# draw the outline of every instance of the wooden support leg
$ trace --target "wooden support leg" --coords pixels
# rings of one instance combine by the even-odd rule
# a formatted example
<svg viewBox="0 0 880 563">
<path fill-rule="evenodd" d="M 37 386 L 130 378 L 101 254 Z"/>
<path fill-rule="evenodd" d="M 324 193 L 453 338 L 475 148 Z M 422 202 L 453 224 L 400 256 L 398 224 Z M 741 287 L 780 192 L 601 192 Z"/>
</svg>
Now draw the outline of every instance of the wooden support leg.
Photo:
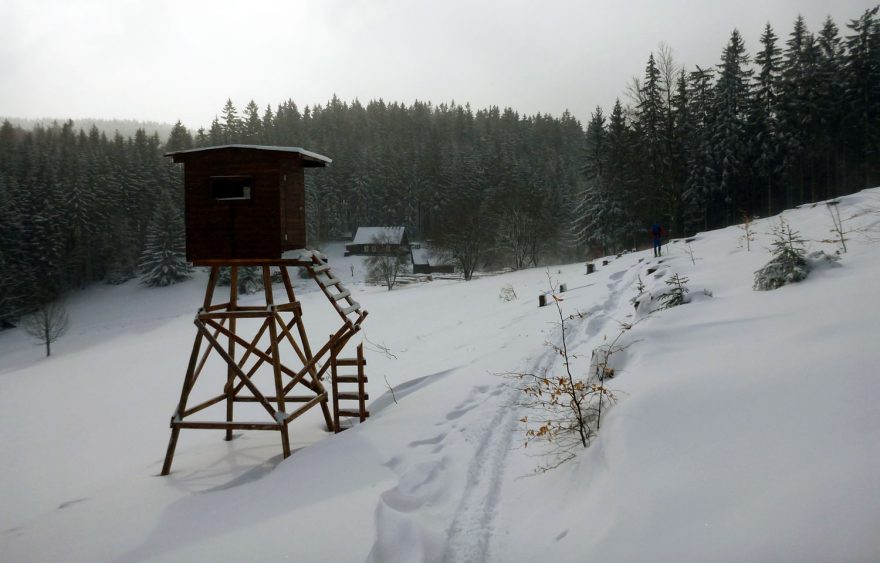
<svg viewBox="0 0 880 563">
<path fill-rule="evenodd" d="M 182 416 L 186 409 L 187 400 L 195 380 L 196 368 L 197 361 L 203 336 L 203 332 L 199 331 L 196 336 L 193 346 L 189 363 L 186 375 L 184 379 L 181 395 L 175 415 L 175 419 Z M 174 425 L 175 420 L 173 418 L 172 423 L 172 431 L 161 475 L 165 476 L 169 474 L 171 467 L 180 429 Z M 197 327 L 200 323 L 196 321 Z"/>
<path fill-rule="evenodd" d="M 363 351 L 363 343 L 360 343 L 357 347 L 357 375 L 358 385 L 359 407 L 359 415 L 360 422 L 364 422 L 366 419 L 366 413 L 365 398 L 366 393 L 365 388 L 365 374 L 364 367 L 365 363 Z"/>
<path fill-rule="evenodd" d="M 298 315 L 296 319 L 297 328 L 303 347 L 304 354 L 308 362 L 313 358 L 312 352 L 310 346 L 301 315 Z M 326 398 L 320 404 L 328 431 L 333 431 L 335 426 L 332 419 Z M 313 368 L 310 372 L 314 386 L 316 387 L 318 394 L 326 392 L 317 373 L 317 370 Z"/>
<path fill-rule="evenodd" d="M 274 374 L 277 409 L 279 413 L 285 413 L 285 404 L 284 400 L 285 396 L 278 343 L 278 330 L 274 319 L 267 319 L 270 333 L 272 365 Z M 274 304 L 270 271 L 269 266 L 263 266 L 262 268 L 266 305 L 272 307 Z M 289 439 L 288 424 L 285 422 L 280 429 L 281 433 L 283 453 L 284 459 L 290 456 L 290 444 Z"/>
<path fill-rule="evenodd" d="M 232 422 L 234 415 L 234 385 L 235 373 L 231 365 L 227 367 L 227 381 L 226 418 L 227 422 Z M 238 286 L 238 267 L 233 265 L 230 274 L 230 289 L 229 310 L 234 311 L 237 306 Z M 235 355 L 235 338 L 228 338 L 228 354 L 234 361 Z M 232 334 L 236 334 L 236 319 L 233 317 L 229 319 L 229 328 Z M 225 432 L 225 441 L 231 441 L 233 437 L 232 429 L 228 428 Z"/>
<path fill-rule="evenodd" d="M 181 428 L 173 427 L 162 470 L 161 475 L 166 477 L 170 472 L 171 467 L 180 431 Z"/>
<path fill-rule="evenodd" d="M 280 431 L 281 433 L 282 443 L 283 457 L 284 459 L 288 458 L 291 454 L 289 435 L 288 428 L 289 424 L 284 423 Z"/>
<path fill-rule="evenodd" d="M 338 433 L 341 431 L 339 409 L 337 361 L 337 350 L 335 347 L 330 350 L 331 378 L 331 382 L 333 397 L 333 426 L 332 431 Z M 330 336 L 331 341 L 333 340 L 334 336 Z"/>
</svg>

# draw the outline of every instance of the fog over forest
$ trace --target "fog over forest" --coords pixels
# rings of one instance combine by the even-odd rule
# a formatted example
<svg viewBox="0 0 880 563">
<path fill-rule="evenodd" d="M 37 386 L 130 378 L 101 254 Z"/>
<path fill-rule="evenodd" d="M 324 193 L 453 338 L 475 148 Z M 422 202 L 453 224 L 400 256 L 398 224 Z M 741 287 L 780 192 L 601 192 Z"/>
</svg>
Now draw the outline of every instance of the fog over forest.
<svg viewBox="0 0 880 563">
<path fill-rule="evenodd" d="M 166 260 L 183 270 L 182 186 L 180 169 L 163 156 L 166 151 L 233 143 L 300 146 L 333 158 L 333 166 L 307 174 L 308 239 L 314 245 L 348 236 L 360 225 L 405 225 L 414 240 L 427 240 L 454 257 L 461 269 L 509 267 L 516 269 L 631 249 L 647 243 L 646 227 L 658 221 L 675 237 L 771 214 L 802 203 L 853 192 L 880 183 L 880 23 L 876 6 L 840 24 L 829 17 L 817 30 L 798 17 L 790 30 L 774 30 L 769 24 L 762 30 L 760 44 L 748 51 L 738 29 L 719 41 L 715 66 L 684 68 L 667 47 L 645 54 L 645 66 L 612 107 L 596 107 L 585 124 L 570 115 L 522 114 L 515 108 L 450 103 L 343 100 L 335 96 L 324 104 L 300 107 L 292 98 L 262 108 L 252 101 L 239 108 L 230 98 L 210 125 L 193 131 L 179 122 L 166 134 L 147 121 L 129 134 L 130 121 L 41 123 L 4 120 L 0 129 L 0 220 L 6 229 L 0 245 L 0 321 L 7 327 L 38 305 L 95 282 L 119 283 L 145 274 L 145 266 Z"/>
</svg>

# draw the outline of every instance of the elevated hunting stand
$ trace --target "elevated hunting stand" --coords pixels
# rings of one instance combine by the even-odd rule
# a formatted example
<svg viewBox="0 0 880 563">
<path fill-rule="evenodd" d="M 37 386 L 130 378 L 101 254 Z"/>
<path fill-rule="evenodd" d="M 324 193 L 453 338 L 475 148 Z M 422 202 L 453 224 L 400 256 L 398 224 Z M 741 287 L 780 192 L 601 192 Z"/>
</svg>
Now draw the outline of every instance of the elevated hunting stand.
<svg viewBox="0 0 880 563">
<path fill-rule="evenodd" d="M 171 421 L 171 435 L 161 475 L 169 474 L 179 435 L 182 428 L 224 430 L 226 440 L 232 440 L 234 430 L 273 430 L 281 433 L 283 457 L 291 455 L 288 424 L 315 406 L 320 406 L 328 431 L 341 431 L 340 416 L 367 418 L 363 348 L 358 346 L 356 358 L 340 358 L 344 347 L 359 330 L 367 314 L 333 274 L 325 259 L 317 252 L 306 250 L 304 167 L 324 167 L 331 159 L 299 148 L 231 145 L 169 153 L 175 161 L 185 163 L 187 259 L 195 265 L 212 268 L 203 303 L 194 320 L 197 331 L 177 407 Z M 304 325 L 301 303 L 296 299 L 288 267 L 302 268 L 314 280 L 342 320 L 342 326 L 314 353 Z M 188 406 L 191 394 L 200 380 L 212 353 L 222 359 L 221 378 L 215 382 L 218 390 L 194 406 Z M 264 303 L 240 305 L 239 301 L 239 276 L 242 268 L 257 268 L 262 278 Z M 260 421 L 234 421 L 236 403 L 258 403 L 265 413 Z M 214 296 L 222 268 L 229 268 L 230 287 L 228 299 L 215 304 Z M 274 294 L 272 268 L 277 269 L 284 292 L 279 301 Z M 330 369 L 333 406 L 331 414 L 328 392 L 321 380 Z M 225 403 L 225 417 L 208 415 L 211 407 Z M 339 376 L 338 366 L 355 366 L 356 375 Z M 357 402 L 357 408 L 339 409 L 340 400 Z M 257 380 L 261 370 L 272 373 L 268 383 Z M 246 338 L 241 330 L 245 324 L 257 330 Z M 353 391 L 340 391 L 341 385 L 354 383 Z"/>
</svg>

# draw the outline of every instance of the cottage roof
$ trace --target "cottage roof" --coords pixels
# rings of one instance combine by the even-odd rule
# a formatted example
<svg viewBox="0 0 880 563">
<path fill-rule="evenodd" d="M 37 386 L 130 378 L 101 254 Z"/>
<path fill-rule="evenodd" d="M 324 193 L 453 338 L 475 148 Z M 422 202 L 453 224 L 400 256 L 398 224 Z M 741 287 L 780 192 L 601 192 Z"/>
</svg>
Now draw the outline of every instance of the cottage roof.
<svg viewBox="0 0 880 563">
<path fill-rule="evenodd" d="M 411 250 L 412 256 L 412 263 L 415 265 L 430 265 L 429 254 L 429 250 L 426 248 L 420 248 Z"/>
<path fill-rule="evenodd" d="M 449 265 L 454 263 L 453 259 L 444 251 L 426 246 L 421 246 L 423 247 L 411 250 L 413 265 L 422 265 L 430 266 Z"/>
<path fill-rule="evenodd" d="M 245 150 L 262 151 L 280 153 L 292 153 L 299 154 L 304 161 L 309 163 L 305 166 L 325 166 L 333 161 L 332 159 L 314 152 L 298 147 L 267 146 L 259 145 L 233 144 L 207 147 L 176 151 L 165 153 L 165 156 L 172 156 L 187 155 L 212 151 L 231 150 Z M 176 157 L 175 162 L 180 161 Z"/>
<path fill-rule="evenodd" d="M 400 226 L 394 227 L 387 226 L 385 227 L 359 227 L 352 243 L 356 245 L 365 244 L 371 244 L 378 240 L 388 244 L 401 244 L 405 231 L 405 227 Z"/>
</svg>

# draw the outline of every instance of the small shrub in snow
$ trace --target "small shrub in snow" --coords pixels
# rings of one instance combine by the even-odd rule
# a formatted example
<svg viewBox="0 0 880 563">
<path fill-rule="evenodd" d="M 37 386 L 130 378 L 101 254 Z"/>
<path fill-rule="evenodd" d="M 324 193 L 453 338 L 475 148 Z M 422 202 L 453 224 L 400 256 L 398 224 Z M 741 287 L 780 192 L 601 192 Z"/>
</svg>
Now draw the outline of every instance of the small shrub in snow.
<svg viewBox="0 0 880 563">
<path fill-rule="evenodd" d="M 641 320 L 630 323 L 621 323 L 619 333 L 611 340 L 593 350 L 589 370 L 584 377 L 573 372 L 571 362 L 578 358 L 569 351 L 568 337 L 571 327 L 567 321 L 584 320 L 589 316 L 579 311 L 566 317 L 563 313 L 556 290 L 551 281 L 551 295 L 557 307 L 561 332 L 561 343 L 547 343 L 562 361 L 563 371 L 553 375 L 549 369 L 542 373 L 509 373 L 504 375 L 521 382 L 518 387 L 523 393 L 524 399 L 521 405 L 529 409 L 529 414 L 519 420 L 525 427 L 525 446 L 536 440 L 545 447 L 540 454 L 548 456 L 549 462 L 539 467 L 537 471 L 546 471 L 574 458 L 581 447 L 587 447 L 599 430 L 603 413 L 611 405 L 616 402 L 615 394 L 605 384 L 616 375 L 611 358 L 629 348 L 630 343 L 623 343 L 624 335 Z"/>
<path fill-rule="evenodd" d="M 744 223 L 738 227 L 743 230 L 743 234 L 739 238 L 740 246 L 741 248 L 744 244 L 748 252 L 750 249 L 750 243 L 755 241 L 755 234 L 753 226 L 753 219 L 747 212 L 743 212 L 742 218 Z"/>
<path fill-rule="evenodd" d="M 780 218 L 780 223 L 773 228 L 772 258 L 764 267 L 755 272 L 753 289 L 761 291 L 775 289 L 787 284 L 801 281 L 808 276 L 810 268 L 805 258 L 804 242 L 797 231 L 793 231 L 783 218 Z"/>
<path fill-rule="evenodd" d="M 639 294 L 640 294 L 644 291 L 646 286 L 645 285 L 640 276 L 641 275 L 637 275 L 637 283 L 636 288 Z"/>
<path fill-rule="evenodd" d="M 645 298 L 650 299 L 650 296 L 645 295 L 646 286 L 642 279 L 640 275 L 638 275 L 636 285 L 637 295 L 630 300 L 630 302 L 638 312 L 640 303 L 642 303 Z"/>
<path fill-rule="evenodd" d="M 690 280 L 686 277 L 681 277 L 676 273 L 664 282 L 670 287 L 668 291 L 659 298 L 662 305 L 661 309 L 666 309 L 686 303 L 686 295 L 689 291 L 686 284 Z"/>
<path fill-rule="evenodd" d="M 601 386 L 589 385 L 584 379 L 576 378 L 571 369 L 571 362 L 574 356 L 569 353 L 567 335 L 570 330 L 562 310 L 556 288 L 550 280 L 551 296 L 557 308 L 562 341 L 558 344 L 547 343 L 563 361 L 563 372 L 558 375 L 547 373 L 508 373 L 504 375 L 521 382 L 519 387 L 524 396 L 523 405 L 535 414 L 534 419 L 527 415 L 519 419 L 526 429 L 525 446 L 536 440 L 549 444 L 553 461 L 540 469 L 545 470 L 555 467 L 575 457 L 576 450 L 580 447 L 587 447 L 594 432 L 591 428 L 591 416 L 588 404 L 594 394 L 604 392 Z M 578 314 L 578 318 L 585 318 L 583 314 Z"/>
<path fill-rule="evenodd" d="M 47 357 L 51 355 L 51 344 L 63 335 L 68 327 L 68 316 L 63 304 L 57 301 L 48 301 L 39 305 L 38 309 L 22 319 L 21 326 L 27 334 L 41 341 L 45 346 Z"/>
<path fill-rule="evenodd" d="M 501 288 L 499 295 L 499 300 L 506 302 L 510 302 L 517 299 L 517 295 L 513 287 L 508 285 Z"/>
<path fill-rule="evenodd" d="M 403 274 L 407 273 L 407 262 L 404 254 L 396 254 L 392 255 L 373 255 L 366 259 L 367 273 L 366 280 L 370 283 L 384 286 L 390 291 L 398 282 L 399 277 Z"/>
<path fill-rule="evenodd" d="M 693 249 L 690 244 L 691 243 L 687 243 L 684 249 L 685 255 L 686 253 L 691 260 L 694 265 L 696 265 L 696 260 L 701 259 L 696 257 Z"/>
<path fill-rule="evenodd" d="M 844 229 L 844 220 L 841 218 L 839 210 L 839 201 L 834 200 L 826 203 L 828 209 L 832 219 L 833 225 L 831 231 L 835 236 L 835 238 L 828 242 L 835 242 L 840 244 L 843 253 L 847 253 L 846 240 L 847 240 L 846 235 L 853 231 Z"/>
<path fill-rule="evenodd" d="M 826 206 L 831 216 L 833 225 L 831 232 L 836 235 L 836 241 L 840 243 L 843 253 L 847 252 L 845 232 L 843 226 L 843 221 L 841 218 L 839 210 L 839 201 L 834 200 L 826 203 Z"/>
<path fill-rule="evenodd" d="M 828 254 L 821 250 L 817 250 L 808 254 L 805 258 L 809 268 L 811 271 L 827 267 L 839 267 L 841 258 L 839 254 Z"/>
</svg>

